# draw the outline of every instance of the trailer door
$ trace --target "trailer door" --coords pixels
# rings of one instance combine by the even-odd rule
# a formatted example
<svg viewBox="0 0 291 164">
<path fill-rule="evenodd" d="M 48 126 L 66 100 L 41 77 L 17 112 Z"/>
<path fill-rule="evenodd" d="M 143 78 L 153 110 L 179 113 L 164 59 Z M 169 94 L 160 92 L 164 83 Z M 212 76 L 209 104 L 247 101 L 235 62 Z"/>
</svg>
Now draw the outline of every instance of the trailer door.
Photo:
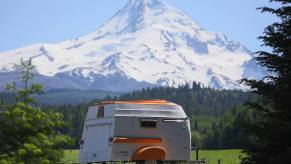
<svg viewBox="0 0 291 164">
<path fill-rule="evenodd" d="M 97 153 L 107 152 L 108 150 L 108 140 L 110 136 L 110 133 L 111 125 L 100 125 L 96 124 L 94 125 L 90 125 L 86 127 L 86 139 L 84 145 L 86 154 L 90 156 L 96 156 L 99 154 Z"/>
<path fill-rule="evenodd" d="M 167 146 L 168 150 L 167 155 L 168 155 L 166 160 L 190 160 L 191 146 L 191 138 L 189 120 L 187 119 L 168 119 L 164 120 L 165 132 L 166 136 L 165 139 Z"/>
</svg>

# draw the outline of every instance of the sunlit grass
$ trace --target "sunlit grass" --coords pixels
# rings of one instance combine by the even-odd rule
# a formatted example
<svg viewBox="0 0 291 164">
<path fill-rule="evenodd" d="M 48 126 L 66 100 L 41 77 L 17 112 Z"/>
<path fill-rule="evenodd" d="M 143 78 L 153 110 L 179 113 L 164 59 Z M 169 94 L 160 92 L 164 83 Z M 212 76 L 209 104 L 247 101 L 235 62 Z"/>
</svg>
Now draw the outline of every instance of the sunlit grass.
<svg viewBox="0 0 291 164">
<path fill-rule="evenodd" d="M 78 158 L 79 150 L 64 150 L 64 156 L 63 161 L 67 163 L 74 163 L 78 162 Z"/>
<path fill-rule="evenodd" d="M 241 151 L 242 150 L 236 149 L 230 149 L 226 150 L 200 150 L 199 153 L 199 159 L 204 159 L 207 163 L 208 164 L 217 164 L 219 159 L 221 164 L 239 164 L 241 160 L 240 159 L 239 157 L 243 155 Z M 192 160 L 196 159 L 196 154 L 193 150 L 192 155 Z"/>
</svg>

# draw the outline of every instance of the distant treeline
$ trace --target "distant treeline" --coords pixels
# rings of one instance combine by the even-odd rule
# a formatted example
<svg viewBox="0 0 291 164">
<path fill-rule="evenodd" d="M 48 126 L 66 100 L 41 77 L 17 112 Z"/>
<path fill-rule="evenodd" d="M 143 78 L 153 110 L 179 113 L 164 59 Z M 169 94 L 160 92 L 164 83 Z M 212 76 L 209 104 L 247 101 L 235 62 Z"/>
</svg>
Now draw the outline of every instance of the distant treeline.
<svg viewBox="0 0 291 164">
<path fill-rule="evenodd" d="M 196 146 L 198 143 L 201 148 L 217 149 L 230 148 L 242 148 L 247 137 L 242 128 L 243 125 L 254 121 L 254 116 L 250 111 L 243 107 L 245 103 L 249 101 L 252 102 L 259 101 L 259 97 L 251 93 L 240 91 L 216 90 L 201 87 L 198 83 L 193 83 L 191 87 L 188 85 L 183 85 L 177 88 L 167 87 L 160 87 L 143 89 L 140 91 L 136 91 L 116 97 L 107 96 L 104 100 L 125 100 L 148 99 L 165 99 L 181 105 L 187 114 L 191 119 L 192 141 L 192 145 Z M 77 105 L 47 106 L 43 108 L 46 110 L 54 110 L 63 114 L 65 122 L 67 123 L 67 127 L 63 129 L 63 131 L 73 137 L 75 140 L 74 148 L 78 148 L 78 142 L 81 136 L 82 130 L 88 107 L 90 104 L 103 101 L 99 99 L 96 99 L 89 103 L 81 103 Z"/>
</svg>

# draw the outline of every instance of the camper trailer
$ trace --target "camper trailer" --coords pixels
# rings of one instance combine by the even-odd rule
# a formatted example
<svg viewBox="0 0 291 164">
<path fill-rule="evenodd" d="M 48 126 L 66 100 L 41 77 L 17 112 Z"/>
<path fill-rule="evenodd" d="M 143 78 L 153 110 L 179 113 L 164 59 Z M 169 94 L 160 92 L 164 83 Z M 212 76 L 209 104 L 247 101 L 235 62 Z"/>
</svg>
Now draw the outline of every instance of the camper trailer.
<svg viewBox="0 0 291 164">
<path fill-rule="evenodd" d="M 130 161 L 153 160 L 190 161 L 191 143 L 191 136 L 189 119 L 184 112 L 182 107 L 174 103 L 163 100 L 137 100 L 133 101 L 105 101 L 94 106 L 89 107 L 86 118 L 80 143 L 79 163 L 87 163 L 111 161 Z"/>
</svg>

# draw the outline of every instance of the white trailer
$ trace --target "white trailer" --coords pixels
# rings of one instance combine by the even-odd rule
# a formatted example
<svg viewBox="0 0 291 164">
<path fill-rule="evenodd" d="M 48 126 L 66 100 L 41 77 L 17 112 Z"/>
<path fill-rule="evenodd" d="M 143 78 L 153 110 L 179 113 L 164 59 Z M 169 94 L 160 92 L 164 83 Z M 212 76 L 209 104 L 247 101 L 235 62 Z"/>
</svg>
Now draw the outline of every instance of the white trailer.
<svg viewBox="0 0 291 164">
<path fill-rule="evenodd" d="M 83 130 L 82 137 L 80 141 L 80 146 L 79 163 L 86 163 L 112 161 L 129 161 L 152 160 L 190 161 L 191 143 L 191 136 L 189 119 L 186 115 L 181 106 L 164 100 L 136 100 L 134 101 L 105 101 L 89 108 Z"/>
</svg>

